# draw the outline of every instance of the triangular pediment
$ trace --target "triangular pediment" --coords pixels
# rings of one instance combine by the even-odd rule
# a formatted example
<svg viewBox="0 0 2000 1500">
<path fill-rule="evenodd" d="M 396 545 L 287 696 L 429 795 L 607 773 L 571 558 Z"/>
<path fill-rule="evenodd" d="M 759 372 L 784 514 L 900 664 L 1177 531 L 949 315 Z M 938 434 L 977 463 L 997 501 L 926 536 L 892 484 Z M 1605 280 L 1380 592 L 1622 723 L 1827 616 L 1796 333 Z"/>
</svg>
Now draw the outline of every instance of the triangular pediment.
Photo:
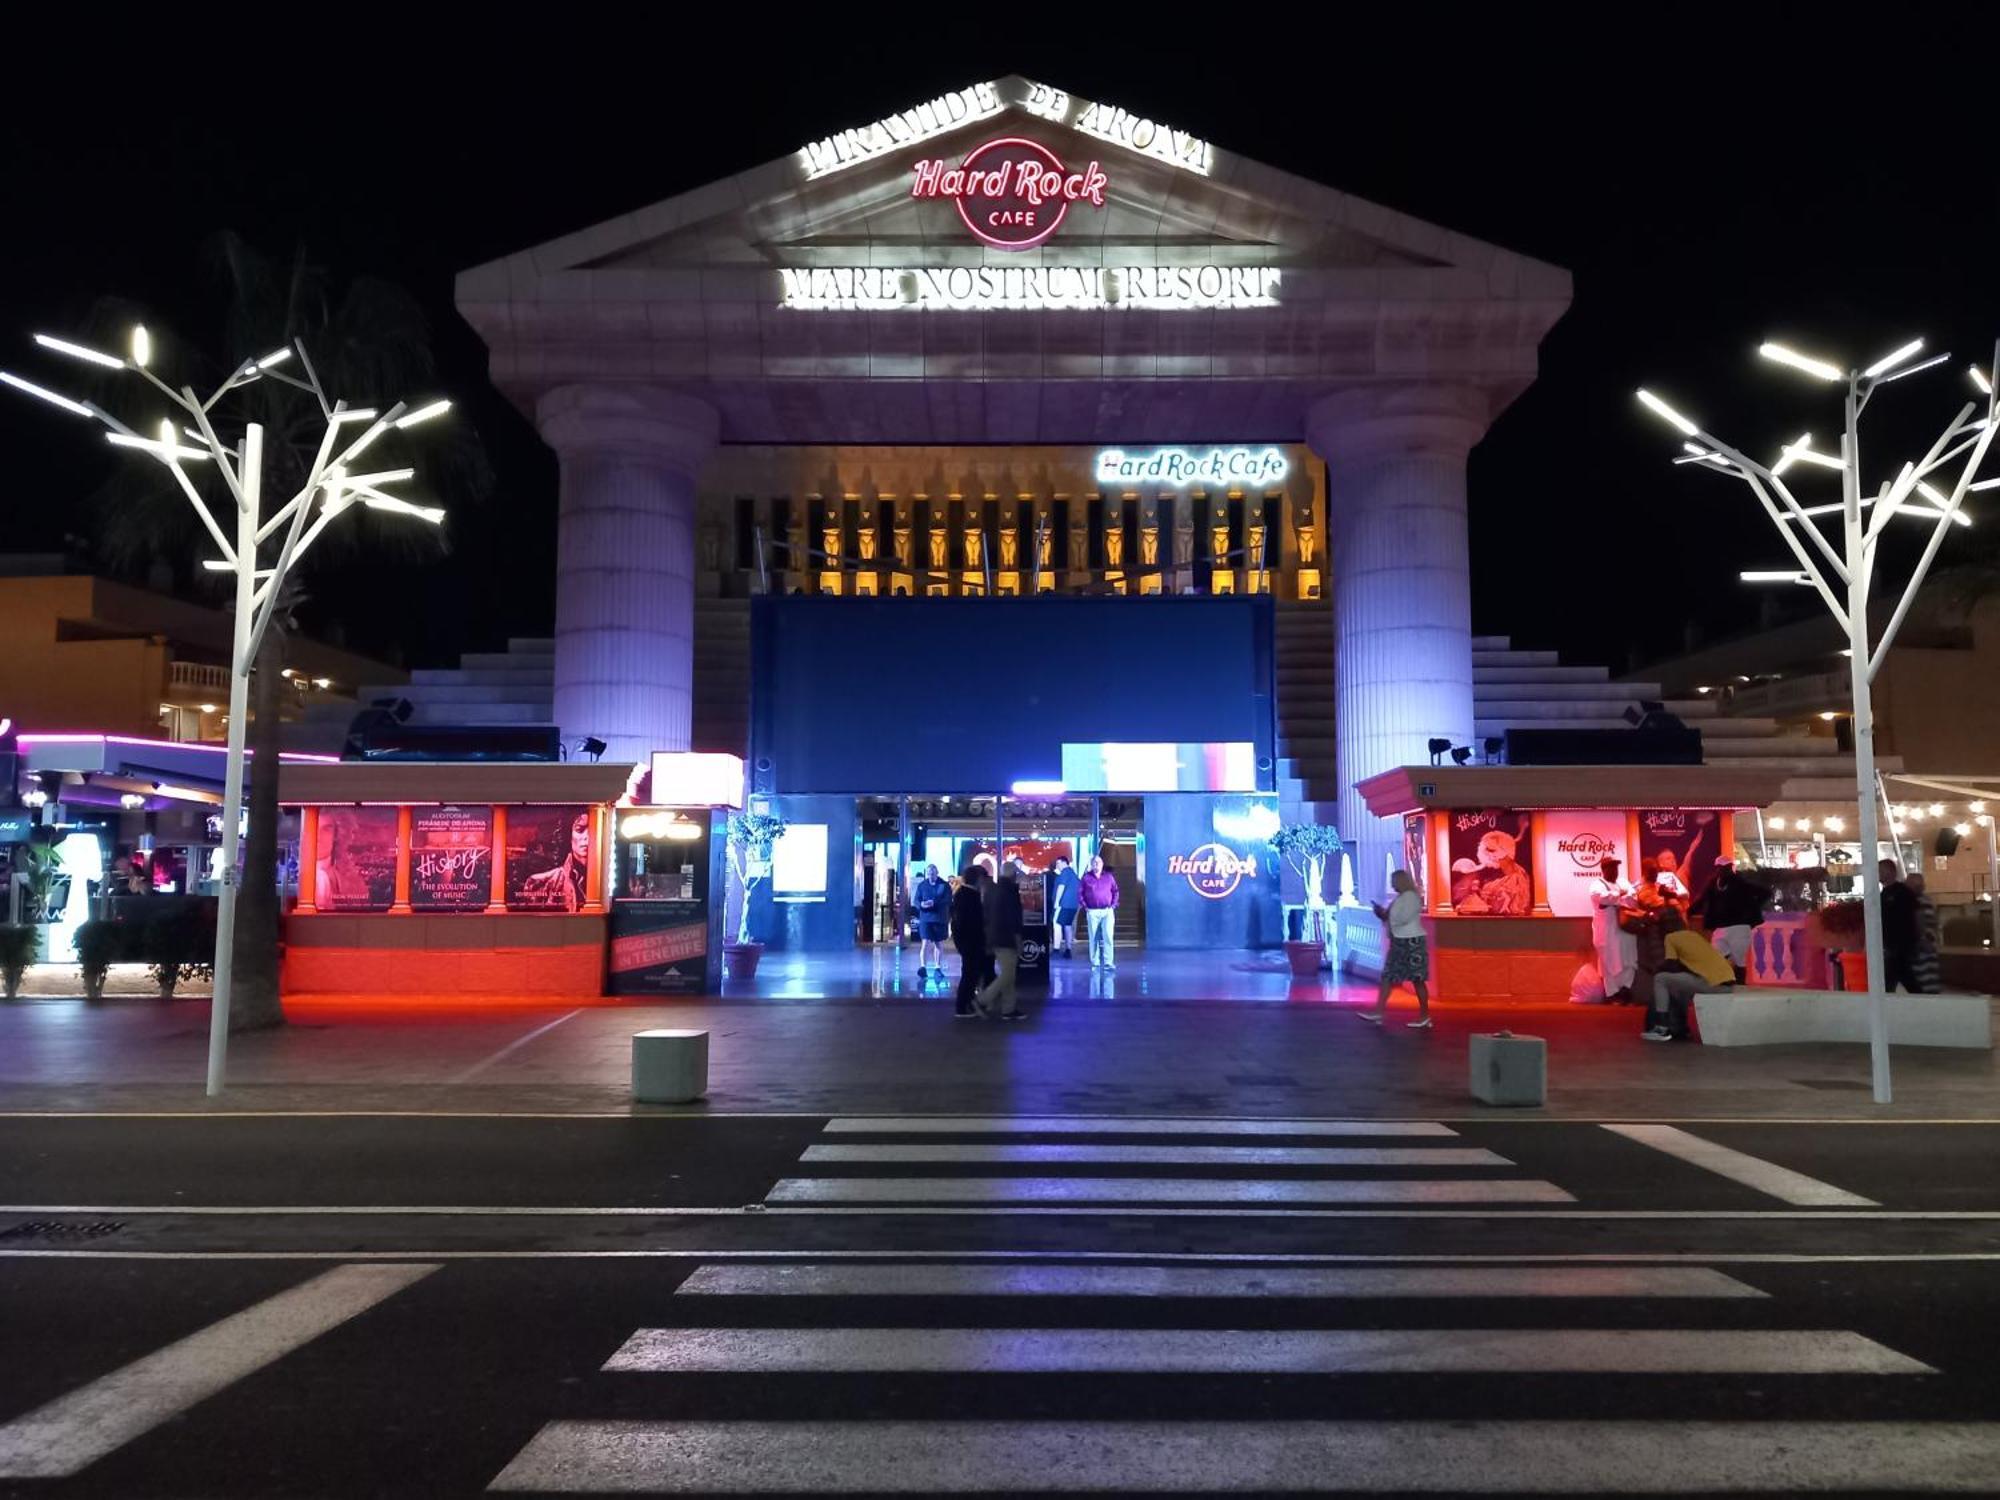
<svg viewBox="0 0 2000 1500">
<path fill-rule="evenodd" d="M 1104 206 L 1080 204 L 1067 214 L 1057 235 L 1024 256 L 1053 265 L 1156 259 L 1164 265 L 1190 258 L 1333 271 L 1498 271 L 1506 284 L 1523 268 L 1549 272 L 1567 287 L 1564 272 L 1228 152 L 1182 130 L 1012 75 L 961 89 L 804 145 L 795 154 L 467 273 L 469 280 L 506 266 L 519 273 L 688 271 L 704 268 L 977 261 L 995 254 L 968 232 L 952 202 L 911 197 L 912 169 L 922 159 L 960 160 L 968 150 L 996 136 L 1019 135 L 1046 145 L 1070 168 L 1099 161 L 1107 178 Z"/>
</svg>

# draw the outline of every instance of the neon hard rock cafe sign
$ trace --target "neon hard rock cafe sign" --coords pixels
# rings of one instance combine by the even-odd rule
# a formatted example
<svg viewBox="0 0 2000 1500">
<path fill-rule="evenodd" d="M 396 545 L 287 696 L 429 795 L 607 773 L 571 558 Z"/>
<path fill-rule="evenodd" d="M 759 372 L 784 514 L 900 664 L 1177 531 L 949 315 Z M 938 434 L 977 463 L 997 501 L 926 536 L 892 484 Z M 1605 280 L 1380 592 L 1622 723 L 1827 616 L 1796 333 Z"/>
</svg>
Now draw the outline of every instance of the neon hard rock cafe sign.
<svg viewBox="0 0 2000 1500">
<path fill-rule="evenodd" d="M 1024 137 L 996 138 L 973 148 L 956 167 L 941 159 L 920 160 L 913 168 L 911 196 L 917 199 L 950 198 L 968 229 L 988 245 L 1007 250 L 1026 250 L 1042 244 L 1058 229 L 1072 204 L 1085 203 L 1103 209 L 1108 178 L 1095 159 L 1080 171 L 1072 171 L 1046 146 Z"/>
<path fill-rule="evenodd" d="M 1186 855 L 1175 854 L 1169 857 L 1167 874 L 1184 876 L 1196 894 L 1206 899 L 1220 900 L 1233 893 L 1245 877 L 1254 877 L 1256 872 L 1255 856 L 1241 855 L 1221 844 L 1211 842 L 1198 847 Z"/>
</svg>

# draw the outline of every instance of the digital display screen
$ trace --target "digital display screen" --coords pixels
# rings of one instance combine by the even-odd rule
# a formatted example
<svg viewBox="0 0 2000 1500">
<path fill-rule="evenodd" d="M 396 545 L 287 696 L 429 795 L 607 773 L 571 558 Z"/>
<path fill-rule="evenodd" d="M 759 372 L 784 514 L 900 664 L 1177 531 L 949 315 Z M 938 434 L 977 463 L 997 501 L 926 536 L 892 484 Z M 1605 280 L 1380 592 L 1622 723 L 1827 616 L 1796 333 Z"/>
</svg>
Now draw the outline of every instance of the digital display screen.
<svg viewBox="0 0 2000 1500">
<path fill-rule="evenodd" d="M 1214 792 L 1256 791 L 1255 746 L 1246 740 L 1221 742 L 1064 742 L 1061 748 L 1063 785 L 1067 793 Z"/>
</svg>

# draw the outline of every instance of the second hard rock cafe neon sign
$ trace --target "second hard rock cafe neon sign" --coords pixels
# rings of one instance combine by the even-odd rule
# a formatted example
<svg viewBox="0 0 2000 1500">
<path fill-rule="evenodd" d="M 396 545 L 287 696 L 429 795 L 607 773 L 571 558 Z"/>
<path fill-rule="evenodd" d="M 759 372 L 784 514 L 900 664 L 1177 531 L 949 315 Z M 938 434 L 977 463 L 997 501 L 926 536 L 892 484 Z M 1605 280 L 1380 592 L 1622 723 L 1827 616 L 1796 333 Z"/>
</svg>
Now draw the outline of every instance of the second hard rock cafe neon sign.
<svg viewBox="0 0 2000 1500">
<path fill-rule="evenodd" d="M 940 158 L 920 161 L 914 165 L 911 197 L 919 199 L 949 198 L 972 233 L 989 245 L 1005 250 L 1026 250 L 1044 243 L 1060 226 L 1071 204 L 1086 203 L 1102 209 L 1109 180 L 1095 159 L 1080 171 L 1070 171 L 1048 146 L 1020 137 L 1001 137 L 974 148 L 957 167 Z"/>
</svg>

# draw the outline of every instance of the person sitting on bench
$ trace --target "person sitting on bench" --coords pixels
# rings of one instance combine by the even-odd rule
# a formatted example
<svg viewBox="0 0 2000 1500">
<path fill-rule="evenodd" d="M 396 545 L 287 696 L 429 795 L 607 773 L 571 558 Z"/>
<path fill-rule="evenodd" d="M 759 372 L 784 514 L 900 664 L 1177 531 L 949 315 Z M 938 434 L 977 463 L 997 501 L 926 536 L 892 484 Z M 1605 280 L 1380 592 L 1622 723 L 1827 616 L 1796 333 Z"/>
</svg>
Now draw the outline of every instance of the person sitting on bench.
<svg viewBox="0 0 2000 1500">
<path fill-rule="evenodd" d="M 1678 925 L 1672 918 L 1664 942 L 1665 960 L 1654 976 L 1648 1029 L 1642 1035 L 1649 1041 L 1684 1040 L 1690 1038 L 1689 1007 L 1695 995 L 1732 991 L 1737 980 L 1734 968 L 1706 937 Z"/>
</svg>

